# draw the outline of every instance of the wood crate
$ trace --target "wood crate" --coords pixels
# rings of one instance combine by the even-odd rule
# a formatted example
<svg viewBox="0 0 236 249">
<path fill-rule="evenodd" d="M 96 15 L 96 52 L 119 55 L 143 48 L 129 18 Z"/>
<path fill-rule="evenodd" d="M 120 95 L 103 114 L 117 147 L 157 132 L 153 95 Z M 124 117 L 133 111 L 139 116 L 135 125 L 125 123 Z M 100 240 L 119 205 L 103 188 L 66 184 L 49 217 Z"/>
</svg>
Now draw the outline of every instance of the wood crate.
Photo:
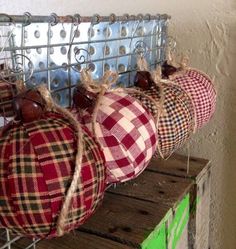
<svg viewBox="0 0 236 249">
<path fill-rule="evenodd" d="M 147 170 L 136 179 L 108 189 L 103 203 L 92 218 L 76 231 L 66 235 L 63 237 L 50 240 L 43 240 L 37 243 L 37 249 L 55 248 L 80 249 L 125 249 L 130 248 L 153 249 L 187 249 L 191 248 L 204 249 L 208 249 L 209 220 L 210 168 L 208 161 L 201 159 L 191 158 L 189 174 L 186 171 L 186 157 L 178 155 L 174 155 L 168 161 L 164 161 L 153 159 Z M 26 248 L 29 243 L 29 239 L 23 238 L 12 244 L 12 248 Z"/>
<path fill-rule="evenodd" d="M 175 154 L 168 160 L 159 160 L 153 159 L 150 164 L 148 170 L 162 174 L 173 175 L 177 177 L 191 179 L 194 183 L 192 188 L 190 192 L 190 218 L 188 226 L 188 248 L 193 249 L 209 249 L 209 238 L 210 208 L 211 178 L 211 164 L 208 160 L 197 158 L 191 157 L 190 160 L 189 171 L 187 174 L 187 157 Z"/>
</svg>

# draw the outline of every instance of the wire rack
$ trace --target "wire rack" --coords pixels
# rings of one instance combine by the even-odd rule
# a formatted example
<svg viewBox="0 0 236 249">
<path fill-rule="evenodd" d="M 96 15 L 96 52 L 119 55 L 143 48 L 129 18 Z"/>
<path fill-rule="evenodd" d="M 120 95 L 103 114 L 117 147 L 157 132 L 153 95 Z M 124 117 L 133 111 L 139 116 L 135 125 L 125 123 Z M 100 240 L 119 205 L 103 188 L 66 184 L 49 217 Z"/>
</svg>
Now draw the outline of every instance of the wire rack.
<svg viewBox="0 0 236 249">
<path fill-rule="evenodd" d="M 162 63 L 165 59 L 165 55 L 167 44 L 167 39 L 168 15 L 129 15 L 117 16 L 113 14 L 109 16 L 102 16 L 96 15 L 89 17 L 82 17 L 78 14 L 71 16 L 58 16 L 54 13 L 49 16 L 33 16 L 28 12 L 21 16 L 10 16 L 6 14 L 0 14 L 0 84 L 10 80 L 8 79 L 22 80 L 28 88 L 32 88 L 42 83 L 47 84 L 48 89 L 50 90 L 56 102 L 62 106 L 67 107 L 72 105 L 71 97 L 73 89 L 80 81 L 80 73 L 83 68 L 90 68 L 94 79 L 100 79 L 106 70 L 118 71 L 119 75 L 119 79 L 117 84 L 127 87 L 132 86 L 133 78 L 137 69 L 137 55 L 142 54 L 146 59 L 151 69 Z M 0 230 L 0 249 L 6 248 L 10 249 L 22 239 L 21 237 L 11 236 L 8 230 Z M 35 248 L 39 240 L 29 241 L 20 248 Z"/>
</svg>

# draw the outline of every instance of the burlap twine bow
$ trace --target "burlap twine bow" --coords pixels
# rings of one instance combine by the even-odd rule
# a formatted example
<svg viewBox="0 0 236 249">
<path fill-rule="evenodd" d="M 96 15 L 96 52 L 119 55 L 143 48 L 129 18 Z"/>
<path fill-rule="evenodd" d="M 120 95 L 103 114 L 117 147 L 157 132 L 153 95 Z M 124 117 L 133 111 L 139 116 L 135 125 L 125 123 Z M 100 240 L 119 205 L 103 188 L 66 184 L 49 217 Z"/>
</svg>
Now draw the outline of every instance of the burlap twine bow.
<svg viewBox="0 0 236 249">
<path fill-rule="evenodd" d="M 119 77 L 118 73 L 117 72 L 107 71 L 105 72 L 103 77 L 101 81 L 100 82 L 96 82 L 92 79 L 91 72 L 88 70 L 84 69 L 81 73 L 81 78 L 83 86 L 89 91 L 93 92 L 98 94 L 95 105 L 92 115 L 92 126 L 93 132 L 98 143 L 99 143 L 99 141 L 96 134 L 95 126 L 99 108 L 102 101 L 102 97 L 109 91 L 120 93 L 133 94 L 139 94 L 150 100 L 156 107 L 158 111 L 157 115 L 154 118 L 156 126 L 158 123 L 157 121 L 162 110 L 161 102 L 156 101 L 151 97 L 140 90 L 132 88 L 119 87 L 115 87 L 115 83 L 116 84 Z M 160 87 L 159 84 L 158 87 Z"/>
<path fill-rule="evenodd" d="M 75 168 L 71 184 L 66 194 L 65 199 L 60 212 L 57 222 L 57 232 L 58 236 L 60 236 L 64 235 L 66 222 L 70 209 L 72 198 L 78 187 L 80 180 L 82 165 L 82 160 L 84 147 L 83 142 L 83 132 L 80 123 L 76 121 L 74 117 L 70 112 L 56 104 L 53 100 L 50 93 L 46 87 L 45 85 L 40 85 L 37 89 L 46 103 L 46 110 L 49 111 L 53 111 L 62 114 L 73 126 L 74 127 L 77 140 L 77 150 L 75 162 Z"/>
<path fill-rule="evenodd" d="M 119 76 L 116 72 L 108 71 L 106 71 L 101 81 L 102 82 L 95 82 L 92 77 L 91 72 L 90 70 L 84 69 L 81 73 L 81 77 L 82 85 L 89 91 L 98 94 L 97 97 L 94 109 L 93 108 L 92 119 L 92 125 L 93 133 L 98 143 L 100 144 L 96 134 L 95 127 L 97 117 L 100 105 L 103 97 L 108 90 L 111 90 L 112 86 L 117 82 Z"/>
</svg>

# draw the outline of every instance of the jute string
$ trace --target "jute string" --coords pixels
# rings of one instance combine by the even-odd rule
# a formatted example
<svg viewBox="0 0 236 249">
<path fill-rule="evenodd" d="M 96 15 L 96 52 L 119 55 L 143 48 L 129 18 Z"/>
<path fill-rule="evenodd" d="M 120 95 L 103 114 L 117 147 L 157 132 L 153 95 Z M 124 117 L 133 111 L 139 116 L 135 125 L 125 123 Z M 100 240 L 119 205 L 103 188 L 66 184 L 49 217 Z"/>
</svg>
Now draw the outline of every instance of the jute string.
<svg viewBox="0 0 236 249">
<path fill-rule="evenodd" d="M 102 99 L 105 94 L 117 81 L 119 76 L 116 72 L 108 71 L 106 71 L 101 81 L 102 82 L 96 82 L 96 84 L 92 78 L 91 73 L 89 70 L 83 70 L 82 69 L 81 76 L 82 83 L 87 90 L 98 94 L 95 105 L 92 115 L 92 127 L 93 133 L 98 143 L 99 143 L 99 141 L 96 134 L 96 130 L 95 125 L 96 127 L 96 121 L 100 105 L 101 105 Z"/>
<path fill-rule="evenodd" d="M 43 85 L 42 85 L 37 88 L 46 103 L 46 108 L 48 111 L 52 111 L 57 112 L 61 114 L 67 119 L 68 119 L 75 129 L 76 136 L 77 140 L 77 150 L 75 162 L 75 169 L 72 180 L 71 184 L 66 194 L 64 202 L 57 221 L 57 232 L 58 236 L 62 236 L 65 233 L 66 221 L 68 217 L 70 210 L 71 203 L 73 196 L 77 189 L 79 184 L 80 184 L 81 176 L 82 160 L 84 147 L 83 142 L 83 132 L 81 126 L 70 112 L 56 104 L 53 100 L 47 88 Z"/>
<path fill-rule="evenodd" d="M 156 89 L 159 89 L 159 93 L 160 97 L 159 101 L 157 101 L 145 93 L 142 92 L 142 95 L 143 95 L 147 98 L 152 101 L 153 104 L 157 107 L 158 113 L 156 119 L 156 124 L 158 127 L 158 123 L 159 117 L 163 112 L 163 105 L 164 101 L 163 88 L 161 84 L 161 69 L 160 67 L 156 67 L 158 68 L 152 72 L 151 73 L 152 78 L 154 83 L 154 87 L 156 87 Z M 143 71 L 149 71 L 148 66 L 148 64 L 146 60 L 143 56 L 139 56 L 137 59 L 137 62 L 138 70 Z M 141 94 L 141 91 L 139 91 L 140 92 Z"/>
<path fill-rule="evenodd" d="M 151 75 L 154 83 L 154 87 L 157 89 L 159 89 L 159 100 L 157 101 L 152 98 L 153 100 L 152 102 L 159 106 L 157 115 L 155 119 L 156 123 L 155 121 L 157 132 L 158 130 L 160 118 L 164 115 L 165 115 L 164 102 L 164 94 L 162 82 L 161 73 L 161 68 L 159 65 L 155 70 L 151 72 Z M 137 60 L 138 69 L 144 71 L 149 71 L 147 62 L 143 57 L 139 57 Z M 160 156 L 164 159 L 165 159 L 165 157 L 162 152 L 159 141 L 157 141 L 157 149 Z"/>
<path fill-rule="evenodd" d="M 159 121 L 160 123 L 160 118 L 164 115 L 166 115 L 165 108 L 164 109 L 164 104 L 165 98 L 164 91 L 161 79 L 161 67 L 158 66 L 152 73 L 152 77 L 155 84 L 159 89 L 160 93 L 160 99 L 159 101 L 162 108 L 160 113 L 158 116 L 157 124 L 158 122 L 157 128 L 158 130 Z M 157 148 L 158 152 L 161 157 L 161 158 L 166 159 L 162 152 L 159 140 L 158 138 L 157 144 Z"/>
<path fill-rule="evenodd" d="M 138 70 L 141 71 L 149 71 L 148 68 L 148 64 L 146 60 L 143 56 L 138 56 L 137 58 L 137 62 Z"/>
</svg>

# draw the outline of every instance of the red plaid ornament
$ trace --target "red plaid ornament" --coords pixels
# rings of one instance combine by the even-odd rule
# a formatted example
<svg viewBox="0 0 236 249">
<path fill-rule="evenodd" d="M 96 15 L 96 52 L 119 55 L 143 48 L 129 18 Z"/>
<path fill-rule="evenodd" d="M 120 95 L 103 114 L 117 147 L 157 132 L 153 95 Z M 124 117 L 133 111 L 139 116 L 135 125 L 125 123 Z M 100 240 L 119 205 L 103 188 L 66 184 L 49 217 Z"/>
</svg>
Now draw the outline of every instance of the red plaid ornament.
<svg viewBox="0 0 236 249">
<path fill-rule="evenodd" d="M 123 182 L 131 179 L 137 176 L 145 169 L 156 149 L 157 141 L 157 135 L 155 123 L 152 117 L 142 106 L 138 101 L 123 91 L 109 91 L 102 97 L 95 125 L 95 133 L 102 147 L 106 161 L 107 179 L 107 183 Z M 91 113 L 83 112 L 82 117 L 77 112 L 77 117 L 92 131 Z M 73 112 L 76 113 L 75 109 Z"/>
<path fill-rule="evenodd" d="M 73 127 L 65 117 L 58 113 L 46 112 L 41 119 L 33 122 L 20 124 L 12 124 L 8 130 L 0 138 L 0 156 L 1 160 L 0 171 L 0 227 L 5 227 L 18 234 L 33 237 L 43 238 L 47 237 L 49 238 L 57 236 L 57 232 L 56 228 L 58 217 L 68 189 L 72 180 L 75 166 L 75 159 L 77 151 L 77 145 L 75 133 Z M 84 126 L 83 131 L 84 147 L 80 182 L 74 195 L 73 195 L 69 214 L 66 221 L 65 230 L 67 232 L 76 228 L 87 220 L 97 207 L 104 195 L 105 183 L 104 160 L 103 154 L 99 146 L 94 140 L 89 131 Z"/>
<path fill-rule="evenodd" d="M 216 104 L 216 92 L 212 80 L 204 73 L 196 69 L 189 68 L 170 76 L 173 81 L 181 86 L 190 96 L 193 102 L 196 114 L 196 128 L 200 128 L 208 122 L 211 118 L 215 110 Z"/>
<path fill-rule="evenodd" d="M 160 88 L 156 86 L 153 86 L 149 89 L 144 91 L 145 94 L 153 98 L 153 100 L 162 105 L 162 112 L 157 122 L 158 138 L 158 153 L 164 158 L 169 156 L 178 149 L 185 143 L 192 133 L 194 128 L 194 121 L 195 117 L 194 110 L 191 99 L 185 91 L 179 86 L 170 82 L 161 82 Z M 155 116 L 159 111 L 154 103 L 144 96 L 137 94 L 132 95 L 140 100 L 147 109 Z M 161 104 L 161 98 L 162 94 L 164 96 L 164 100 Z"/>
</svg>

